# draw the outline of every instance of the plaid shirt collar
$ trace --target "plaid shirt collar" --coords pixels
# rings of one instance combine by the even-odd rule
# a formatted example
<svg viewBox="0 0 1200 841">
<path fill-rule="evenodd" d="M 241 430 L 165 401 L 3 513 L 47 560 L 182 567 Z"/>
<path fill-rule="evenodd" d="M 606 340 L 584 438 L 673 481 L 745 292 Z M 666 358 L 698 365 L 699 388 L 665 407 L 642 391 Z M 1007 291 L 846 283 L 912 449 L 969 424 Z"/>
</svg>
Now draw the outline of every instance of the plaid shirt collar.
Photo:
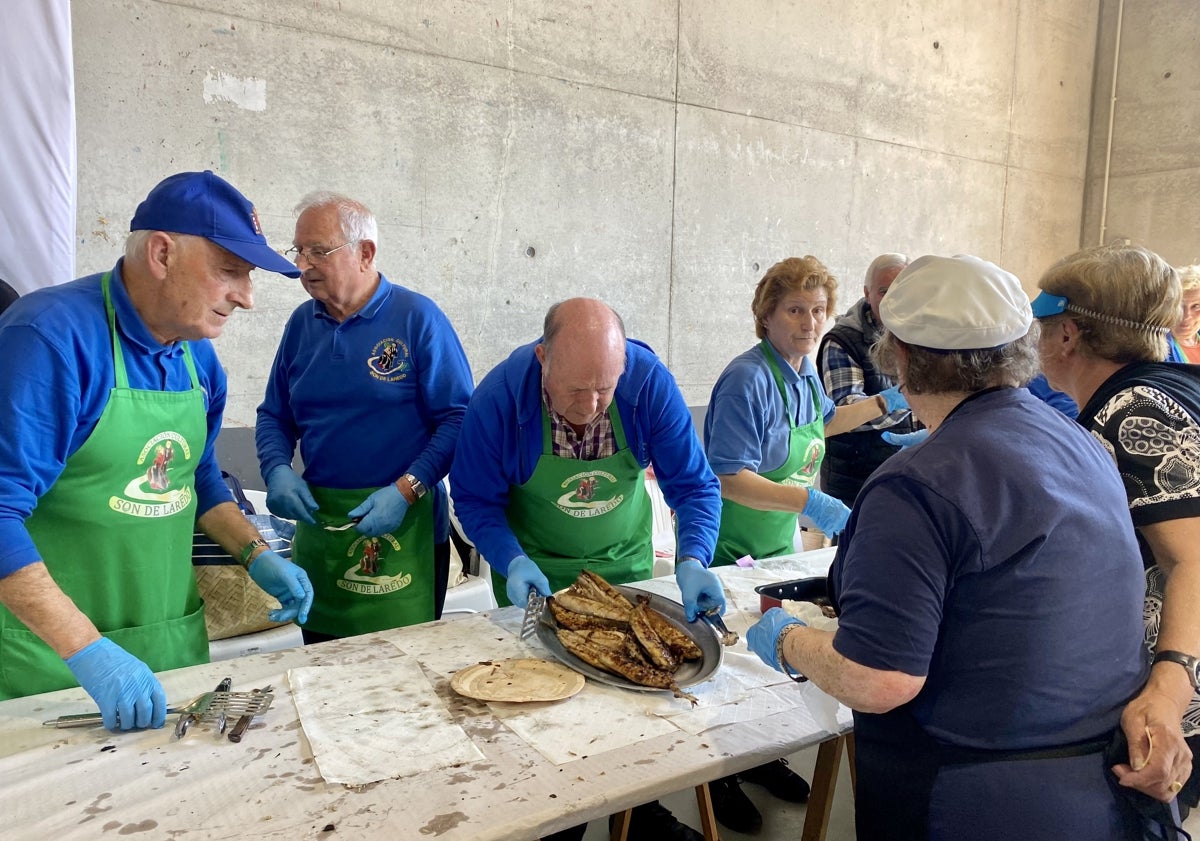
<svg viewBox="0 0 1200 841">
<path fill-rule="evenodd" d="M 542 399 L 548 415 L 551 429 L 553 455 L 560 457 L 588 461 L 606 458 L 616 453 L 616 441 L 612 422 L 607 410 L 603 412 L 580 433 L 576 433 L 573 427 L 551 407 L 549 396 L 543 385 L 542 392 Z"/>
</svg>

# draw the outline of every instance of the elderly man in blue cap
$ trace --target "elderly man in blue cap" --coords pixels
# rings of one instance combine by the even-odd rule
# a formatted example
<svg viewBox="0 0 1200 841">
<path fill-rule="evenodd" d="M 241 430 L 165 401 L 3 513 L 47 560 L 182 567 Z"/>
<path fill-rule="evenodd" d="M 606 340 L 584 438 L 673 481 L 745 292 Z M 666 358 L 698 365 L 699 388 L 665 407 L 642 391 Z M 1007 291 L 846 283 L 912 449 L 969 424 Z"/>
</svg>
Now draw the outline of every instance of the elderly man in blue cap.
<svg viewBox="0 0 1200 841">
<path fill-rule="evenodd" d="M 191 567 L 192 534 L 196 525 L 246 566 L 254 582 L 282 602 L 272 620 L 304 619 L 312 602 L 312 589 L 304 572 L 272 551 L 238 509 L 220 475 L 213 449 L 226 400 L 226 379 L 211 343 L 236 309 L 252 307 L 251 271 L 255 267 L 295 277 L 295 268 L 266 244 L 253 205 L 230 184 L 208 171 L 176 174 L 158 184 L 136 210 L 124 255 L 111 270 L 26 295 L 0 317 L 0 357 L 10 362 L 0 376 L 0 409 L 7 421 L 0 445 L 0 699 L 80 685 L 93 697 L 109 729 L 163 726 L 167 700 L 154 672 L 208 661 L 204 614 Z"/>
</svg>

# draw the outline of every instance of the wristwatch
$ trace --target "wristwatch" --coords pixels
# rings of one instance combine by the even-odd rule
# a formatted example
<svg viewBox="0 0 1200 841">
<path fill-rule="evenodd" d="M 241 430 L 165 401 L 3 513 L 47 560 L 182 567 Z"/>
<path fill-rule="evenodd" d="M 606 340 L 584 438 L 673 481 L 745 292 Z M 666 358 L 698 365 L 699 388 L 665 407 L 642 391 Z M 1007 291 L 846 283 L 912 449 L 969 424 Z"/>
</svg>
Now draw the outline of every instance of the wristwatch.
<svg viewBox="0 0 1200 841">
<path fill-rule="evenodd" d="M 1174 650 L 1161 650 L 1156 653 L 1152 661 L 1154 665 L 1160 662 L 1171 662 L 1179 664 L 1187 670 L 1188 676 L 1194 690 L 1200 690 L 1200 660 L 1196 657 Z"/>
<path fill-rule="evenodd" d="M 269 549 L 269 544 L 260 537 L 253 540 L 243 547 L 240 553 L 240 561 L 242 566 L 248 569 L 251 561 L 251 556 L 257 548 Z"/>
<path fill-rule="evenodd" d="M 426 486 L 416 477 L 410 473 L 405 473 L 402 478 L 406 479 L 409 483 L 415 496 L 418 500 L 424 496 L 427 492 Z"/>
</svg>

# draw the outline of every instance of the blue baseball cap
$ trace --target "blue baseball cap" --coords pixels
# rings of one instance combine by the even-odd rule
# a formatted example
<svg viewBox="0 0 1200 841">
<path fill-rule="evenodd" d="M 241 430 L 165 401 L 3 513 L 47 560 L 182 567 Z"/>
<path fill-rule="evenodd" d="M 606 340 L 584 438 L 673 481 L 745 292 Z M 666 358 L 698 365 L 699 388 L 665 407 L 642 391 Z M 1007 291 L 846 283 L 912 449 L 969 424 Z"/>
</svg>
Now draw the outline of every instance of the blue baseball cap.
<svg viewBox="0 0 1200 841">
<path fill-rule="evenodd" d="M 295 265 L 269 246 L 262 233 L 255 207 L 236 188 L 209 170 L 202 172 L 185 172 L 168 177 L 155 186 L 137 209 L 130 225 L 130 230 L 155 230 L 203 237 L 259 268 L 297 279 L 301 274 Z"/>
</svg>

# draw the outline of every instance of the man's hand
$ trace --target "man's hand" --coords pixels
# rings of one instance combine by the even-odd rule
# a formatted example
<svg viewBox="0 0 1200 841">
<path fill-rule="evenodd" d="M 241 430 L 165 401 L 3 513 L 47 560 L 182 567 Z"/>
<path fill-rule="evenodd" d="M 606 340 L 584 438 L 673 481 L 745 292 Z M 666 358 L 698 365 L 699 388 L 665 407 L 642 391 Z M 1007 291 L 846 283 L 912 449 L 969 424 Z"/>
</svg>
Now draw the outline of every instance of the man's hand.
<svg viewBox="0 0 1200 841">
<path fill-rule="evenodd" d="M 726 600 L 723 587 L 717 575 L 694 558 L 684 558 L 676 565 L 675 572 L 676 580 L 681 592 L 683 604 L 688 622 L 695 622 L 700 613 L 715 610 L 722 615 L 726 609 Z"/>
<path fill-rule="evenodd" d="M 850 509 L 839 500 L 814 488 L 809 488 L 807 501 L 801 514 L 810 518 L 826 535 L 831 537 L 840 533 L 845 527 L 850 514 Z"/>
<path fill-rule="evenodd" d="M 394 482 L 374 492 L 361 504 L 349 512 L 347 516 L 352 519 L 361 518 L 355 528 L 360 533 L 369 537 L 376 537 L 399 528 L 405 517 L 410 505 Z"/>
<path fill-rule="evenodd" d="M 527 604 L 530 590 L 536 590 L 541 596 L 549 596 L 551 592 L 548 580 L 534 561 L 525 555 L 519 555 L 511 561 L 508 570 L 506 584 L 506 593 L 510 602 L 514 605 L 523 607 Z"/>
<path fill-rule="evenodd" d="M 272 622 L 285 622 L 294 620 L 301 625 L 306 623 L 313 600 L 313 589 L 305 570 L 272 551 L 267 550 L 259 554 L 249 566 L 248 571 L 251 578 L 258 586 L 281 603 L 281 608 L 270 612 L 269 617 Z"/>
<path fill-rule="evenodd" d="M 312 525 L 317 525 L 312 513 L 319 508 L 304 480 L 288 465 L 277 465 L 266 478 L 267 488 L 267 508 L 277 516 L 296 521 L 302 521 Z"/>
<path fill-rule="evenodd" d="M 1166 803 L 1173 800 L 1192 772 L 1192 754 L 1183 736 L 1178 704 L 1165 694 L 1148 687 L 1127 706 L 1122 714 L 1121 725 L 1129 746 L 1130 763 L 1113 766 L 1112 771 L 1117 777 L 1120 785 L 1133 788 Z"/>
<path fill-rule="evenodd" d="M 777 655 L 779 637 L 789 626 L 796 625 L 805 626 L 804 622 L 787 614 L 782 608 L 775 607 L 768 610 L 757 623 L 749 628 L 746 638 L 748 647 L 767 665 L 778 671 L 784 671 Z"/>
<path fill-rule="evenodd" d="M 97 703 L 105 728 L 125 730 L 150 727 L 159 728 L 164 725 L 167 706 L 165 693 L 152 671 L 141 661 L 107 638 L 102 637 L 66 659 L 65 663 L 80 684 Z"/>
</svg>

